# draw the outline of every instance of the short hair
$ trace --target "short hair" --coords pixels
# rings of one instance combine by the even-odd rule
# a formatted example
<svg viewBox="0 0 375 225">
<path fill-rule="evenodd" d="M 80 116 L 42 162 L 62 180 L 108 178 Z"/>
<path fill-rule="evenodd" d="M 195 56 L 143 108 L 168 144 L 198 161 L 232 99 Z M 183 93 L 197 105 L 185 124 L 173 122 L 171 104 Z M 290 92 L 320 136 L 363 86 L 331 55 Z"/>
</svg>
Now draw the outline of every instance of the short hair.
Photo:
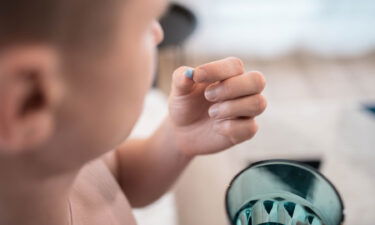
<svg viewBox="0 0 375 225">
<path fill-rule="evenodd" d="M 114 18 L 119 15 L 118 10 L 118 4 L 126 0 L 0 0 L 0 52 L 3 47 L 15 44 L 25 44 L 32 43 L 51 44 L 60 47 L 65 51 L 84 51 L 88 49 L 93 49 L 100 45 L 104 45 L 109 42 L 111 36 L 118 21 Z"/>
</svg>

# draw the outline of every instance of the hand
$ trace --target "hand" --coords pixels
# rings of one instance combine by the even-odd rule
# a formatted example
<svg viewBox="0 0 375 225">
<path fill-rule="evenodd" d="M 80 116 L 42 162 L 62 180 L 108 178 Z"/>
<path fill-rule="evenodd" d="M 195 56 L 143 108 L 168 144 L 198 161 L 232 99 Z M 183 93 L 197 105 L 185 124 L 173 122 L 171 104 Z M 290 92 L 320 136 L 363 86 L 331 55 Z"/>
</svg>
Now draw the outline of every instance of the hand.
<svg viewBox="0 0 375 225">
<path fill-rule="evenodd" d="M 256 134 L 258 127 L 253 118 L 264 112 L 266 105 L 266 99 L 260 94 L 263 90 L 265 86 L 265 80 L 262 74 L 258 72 L 245 72 L 242 60 L 232 57 L 225 59 L 209 63 L 198 67 L 194 70 L 188 67 L 181 67 L 174 72 L 173 76 L 172 89 L 169 101 L 169 106 L 170 120 L 173 126 L 173 137 L 178 145 L 179 149 L 188 156 L 215 153 L 252 138 Z"/>
</svg>

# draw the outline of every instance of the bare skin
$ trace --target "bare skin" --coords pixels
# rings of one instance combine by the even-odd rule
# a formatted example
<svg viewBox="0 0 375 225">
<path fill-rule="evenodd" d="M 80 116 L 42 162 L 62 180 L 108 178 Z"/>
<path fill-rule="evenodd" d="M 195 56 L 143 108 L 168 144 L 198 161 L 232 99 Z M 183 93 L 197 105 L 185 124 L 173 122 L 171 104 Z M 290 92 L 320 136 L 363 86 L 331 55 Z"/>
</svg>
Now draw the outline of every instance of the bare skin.
<svg viewBox="0 0 375 225">
<path fill-rule="evenodd" d="M 88 224 L 99 225 L 105 224 L 116 225 L 125 225 L 129 224 L 132 225 L 136 224 L 135 220 L 132 214 L 132 208 L 116 180 L 114 178 L 102 160 L 97 160 L 88 165 L 82 170 L 73 186 L 70 196 L 70 200 L 72 215 L 72 222 L 71 223 L 75 225 L 80 224 L 84 225 Z"/>
<path fill-rule="evenodd" d="M 167 191 L 186 167 L 196 156 L 217 153 L 253 137 L 258 130 L 254 118 L 263 112 L 266 106 L 266 100 L 260 95 L 266 85 L 263 76 L 258 72 L 246 72 L 240 59 L 232 57 L 202 65 L 196 68 L 180 67 L 173 74 L 172 92 L 169 98 L 169 115 L 151 137 L 141 140 L 131 140 L 127 139 L 142 110 L 143 100 L 151 84 L 156 46 L 164 37 L 156 20 L 166 8 L 165 0 L 128 0 L 124 6 L 124 12 L 119 18 L 119 25 L 112 46 L 106 54 L 95 61 L 82 59 L 75 68 L 64 65 L 59 50 L 52 46 L 42 45 L 12 46 L 0 52 L 0 135 L 0 225 L 18 224 L 27 225 L 133 225 L 137 223 L 131 213 L 132 207 L 141 207 L 152 203 Z M 194 76 L 189 78 L 185 74 L 188 69 L 195 69 Z"/>
</svg>

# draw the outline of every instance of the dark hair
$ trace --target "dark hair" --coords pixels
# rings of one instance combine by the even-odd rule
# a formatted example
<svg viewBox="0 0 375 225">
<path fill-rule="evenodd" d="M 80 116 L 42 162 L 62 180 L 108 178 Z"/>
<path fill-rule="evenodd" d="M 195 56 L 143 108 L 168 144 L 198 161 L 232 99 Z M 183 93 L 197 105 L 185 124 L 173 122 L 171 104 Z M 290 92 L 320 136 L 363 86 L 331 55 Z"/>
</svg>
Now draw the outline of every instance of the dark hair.
<svg viewBox="0 0 375 225">
<path fill-rule="evenodd" d="M 52 44 L 62 48 L 65 51 L 83 51 L 87 49 L 92 49 L 99 45 L 103 45 L 110 42 L 111 33 L 115 30 L 117 11 L 119 2 L 125 2 L 120 0 L 0 0 L 0 50 L 9 45 L 23 43 L 27 44 L 31 43 Z"/>
</svg>

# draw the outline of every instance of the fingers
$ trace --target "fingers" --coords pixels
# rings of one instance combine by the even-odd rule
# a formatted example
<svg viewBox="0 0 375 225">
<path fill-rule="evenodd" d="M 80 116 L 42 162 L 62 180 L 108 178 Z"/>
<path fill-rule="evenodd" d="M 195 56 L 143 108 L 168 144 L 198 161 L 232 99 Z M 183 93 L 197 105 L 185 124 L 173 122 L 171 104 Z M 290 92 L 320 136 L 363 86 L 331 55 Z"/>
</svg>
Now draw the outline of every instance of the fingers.
<svg viewBox="0 0 375 225">
<path fill-rule="evenodd" d="M 265 80 L 262 74 L 258 72 L 250 72 L 242 75 L 233 77 L 222 82 L 215 83 L 206 88 L 205 95 L 207 100 L 218 103 L 211 106 L 209 110 L 209 117 L 217 119 L 223 119 L 243 117 L 254 117 L 260 115 L 265 109 L 267 105 L 266 99 L 260 94 L 263 90 L 265 86 Z"/>
<path fill-rule="evenodd" d="M 235 120 L 229 120 L 217 121 L 214 126 L 214 129 L 220 134 L 229 138 L 233 145 L 238 144 L 251 138 L 255 135 L 258 129 L 258 127 L 256 123 L 253 119 L 237 119 Z"/>
<path fill-rule="evenodd" d="M 200 82 L 204 82 L 211 83 L 224 80 L 234 76 L 236 76 L 244 73 L 244 66 L 243 62 L 239 59 L 234 57 L 230 57 L 225 59 L 205 64 L 201 66 L 197 67 L 194 73 L 194 78 L 193 76 L 194 81 L 200 83 Z"/>
<path fill-rule="evenodd" d="M 173 75 L 172 86 L 172 92 L 177 96 L 185 95 L 189 93 L 193 90 L 195 83 L 191 78 L 195 72 L 194 72 L 193 68 L 184 66 L 183 66 L 181 67 L 180 67 L 176 70 L 175 71 Z"/>
<path fill-rule="evenodd" d="M 243 62 L 239 59 L 234 57 L 228 57 L 228 58 L 216 61 L 199 66 L 195 70 L 190 67 L 183 66 L 179 68 L 174 72 L 173 77 L 172 91 L 177 95 L 184 95 L 188 94 L 194 89 L 195 83 L 214 83 L 219 81 L 223 81 L 229 78 L 240 75 L 244 73 L 244 66 Z"/>
<path fill-rule="evenodd" d="M 216 83 L 211 85 L 207 88 L 205 92 L 205 96 L 207 100 L 212 102 L 223 101 L 237 98 L 249 95 L 259 94 L 264 90 L 265 86 L 265 78 L 260 72 L 254 71 L 253 72 L 249 72 L 242 75 L 233 77 L 222 82 Z"/>
<path fill-rule="evenodd" d="M 209 117 L 216 119 L 224 119 L 242 117 L 254 117 L 260 115 L 265 109 L 267 105 L 266 99 L 261 95 L 254 95 L 250 96 L 227 101 L 217 103 L 211 106 L 209 110 Z"/>
</svg>

